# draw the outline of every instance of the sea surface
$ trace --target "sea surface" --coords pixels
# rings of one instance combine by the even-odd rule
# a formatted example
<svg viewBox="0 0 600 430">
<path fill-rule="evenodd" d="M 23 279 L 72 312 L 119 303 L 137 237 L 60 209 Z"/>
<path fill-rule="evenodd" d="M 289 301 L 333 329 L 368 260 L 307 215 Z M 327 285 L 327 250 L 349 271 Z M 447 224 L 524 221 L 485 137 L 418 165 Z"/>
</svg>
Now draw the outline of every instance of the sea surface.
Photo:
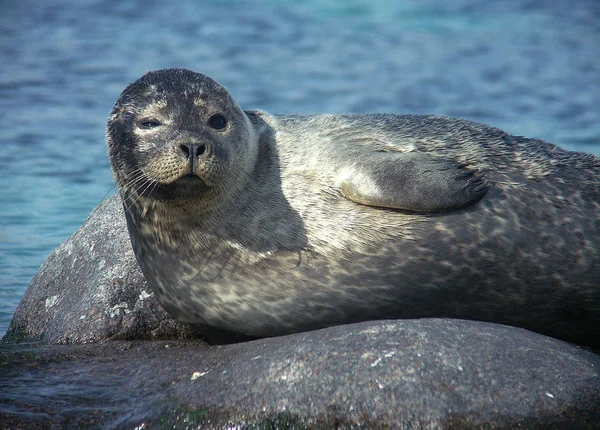
<svg viewBox="0 0 600 430">
<path fill-rule="evenodd" d="M 2 0 L 0 22 L 0 336 L 6 331 L 13 312 L 35 273 L 50 252 L 80 226 L 93 208 L 105 197 L 115 192 L 104 140 L 106 118 L 114 101 L 126 86 L 150 69 L 185 67 L 210 75 L 228 88 L 243 108 L 280 113 L 385 112 L 442 114 L 463 117 L 491 124 L 514 134 L 541 138 L 569 149 L 600 154 L 600 2 L 593 0 L 558 2 L 527 0 L 461 0 L 389 1 L 385 0 L 215 1 L 79 0 Z"/>
</svg>

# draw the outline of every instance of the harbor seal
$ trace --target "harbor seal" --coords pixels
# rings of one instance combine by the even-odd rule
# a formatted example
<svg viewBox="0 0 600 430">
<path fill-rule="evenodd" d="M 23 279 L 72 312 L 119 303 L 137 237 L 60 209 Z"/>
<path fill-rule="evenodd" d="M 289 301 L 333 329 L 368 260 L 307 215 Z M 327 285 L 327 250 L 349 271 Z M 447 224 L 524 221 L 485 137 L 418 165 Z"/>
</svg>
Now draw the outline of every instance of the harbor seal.
<svg viewBox="0 0 600 430">
<path fill-rule="evenodd" d="M 571 153 L 543 141 L 513 137 L 495 128 L 465 120 L 432 116 L 378 114 L 348 115 L 277 116 L 260 111 L 243 111 L 224 87 L 205 75 L 182 69 L 151 71 L 125 89 L 112 109 L 107 128 L 108 154 L 121 195 L 130 236 L 138 263 L 162 306 L 175 318 L 202 328 L 207 335 L 221 333 L 255 337 L 272 336 L 372 319 L 431 317 L 458 317 L 511 324 L 580 343 L 597 344 L 600 336 L 600 204 L 599 161 L 595 156 Z M 567 184 L 576 179 L 576 188 Z"/>
</svg>

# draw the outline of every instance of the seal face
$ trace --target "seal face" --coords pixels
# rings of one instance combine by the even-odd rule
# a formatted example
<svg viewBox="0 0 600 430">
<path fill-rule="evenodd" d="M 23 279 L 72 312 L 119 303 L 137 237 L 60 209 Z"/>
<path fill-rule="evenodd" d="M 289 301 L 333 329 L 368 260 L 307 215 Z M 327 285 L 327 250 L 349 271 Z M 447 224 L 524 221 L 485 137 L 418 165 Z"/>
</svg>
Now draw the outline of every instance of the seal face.
<svg viewBox="0 0 600 430">
<path fill-rule="evenodd" d="M 112 113 L 111 124 L 115 125 L 111 133 L 121 144 L 109 146 L 111 160 L 117 161 L 114 170 L 118 182 L 127 196 L 141 196 L 160 201 L 182 201 L 201 198 L 208 203 L 217 194 L 234 194 L 241 185 L 240 180 L 253 168 L 257 154 L 257 146 L 245 144 L 255 139 L 253 130 L 247 118 L 226 90 L 215 82 L 202 79 L 196 74 L 183 70 L 178 70 L 171 73 L 150 73 L 124 90 Z M 231 175 L 232 170 L 238 172 L 237 178 Z"/>
<path fill-rule="evenodd" d="M 588 342 L 590 337 L 599 338 L 600 318 L 599 207 L 598 158 L 579 155 L 577 176 L 586 193 L 565 188 L 560 175 L 570 174 L 571 153 L 544 142 L 517 138 L 482 124 L 444 117 L 401 115 L 345 115 L 275 116 L 262 112 L 243 111 L 223 87 L 206 76 L 182 68 L 150 72 L 123 90 L 108 120 L 107 138 L 112 168 L 122 197 L 129 232 L 139 265 L 162 306 L 176 319 L 204 327 L 207 335 L 222 331 L 257 337 L 277 335 L 369 319 L 449 316 L 509 323 L 567 339 Z M 569 256 L 576 247 L 566 239 L 577 231 L 586 239 L 577 246 L 578 262 L 562 267 L 549 245 Z M 579 209 L 573 218 L 573 204 Z"/>
</svg>

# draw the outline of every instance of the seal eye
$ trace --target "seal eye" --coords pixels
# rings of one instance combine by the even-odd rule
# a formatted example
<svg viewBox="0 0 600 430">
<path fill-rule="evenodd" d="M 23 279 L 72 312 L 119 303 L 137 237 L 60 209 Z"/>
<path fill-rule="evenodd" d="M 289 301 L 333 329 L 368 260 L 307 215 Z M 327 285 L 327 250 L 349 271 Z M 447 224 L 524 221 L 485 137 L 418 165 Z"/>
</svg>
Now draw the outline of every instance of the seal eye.
<svg viewBox="0 0 600 430">
<path fill-rule="evenodd" d="M 147 129 L 149 129 L 157 127 L 163 124 L 160 123 L 160 122 L 154 119 L 145 119 L 138 123 L 140 128 Z"/>
<path fill-rule="evenodd" d="M 225 128 L 227 124 L 227 120 L 226 119 L 223 115 L 219 114 L 214 114 L 216 115 L 211 116 L 208 122 L 209 126 L 214 129 L 219 130 L 221 130 Z"/>
</svg>

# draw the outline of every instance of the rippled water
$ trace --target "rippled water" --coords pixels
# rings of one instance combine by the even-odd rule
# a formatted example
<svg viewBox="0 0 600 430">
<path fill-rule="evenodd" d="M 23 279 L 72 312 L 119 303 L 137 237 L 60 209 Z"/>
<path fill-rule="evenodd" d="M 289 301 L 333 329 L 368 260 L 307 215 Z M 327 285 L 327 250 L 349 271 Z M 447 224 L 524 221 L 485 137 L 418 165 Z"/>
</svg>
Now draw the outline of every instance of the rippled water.
<svg viewBox="0 0 600 430">
<path fill-rule="evenodd" d="M 106 194 L 114 191 L 104 140 L 104 124 L 111 105 L 125 86 L 151 68 L 186 67 L 211 75 L 229 89 L 243 107 L 279 113 L 364 112 L 435 113 L 465 117 L 495 125 L 514 134 L 539 137 L 570 149 L 600 153 L 600 3 L 595 0 L 564 2 L 513 0 L 494 2 L 467 0 L 389 1 L 385 0 L 223 1 L 150 2 L 131 0 L 106 1 L 4 0 L 0 17 L 0 183 L 0 335 L 5 331 L 19 299 L 44 258 L 82 223 L 89 212 Z"/>
</svg>

